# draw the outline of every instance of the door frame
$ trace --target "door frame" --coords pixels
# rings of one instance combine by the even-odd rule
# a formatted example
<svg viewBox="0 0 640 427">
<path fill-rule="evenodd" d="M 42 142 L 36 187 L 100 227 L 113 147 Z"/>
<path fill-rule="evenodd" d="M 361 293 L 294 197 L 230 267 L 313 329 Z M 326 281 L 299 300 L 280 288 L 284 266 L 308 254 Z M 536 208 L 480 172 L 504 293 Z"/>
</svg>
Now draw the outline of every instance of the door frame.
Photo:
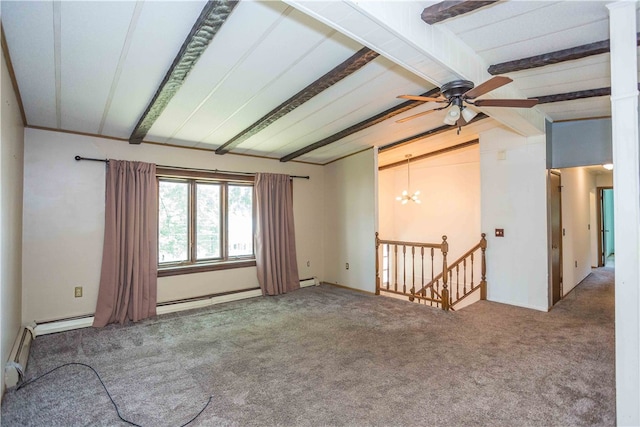
<svg viewBox="0 0 640 427">
<path fill-rule="evenodd" d="M 604 202 L 603 198 L 604 190 L 613 190 L 613 186 L 599 186 L 596 187 L 597 193 L 597 198 L 596 202 L 598 206 L 597 206 L 596 210 L 597 214 L 598 232 L 598 267 L 603 267 L 607 261 L 604 258 L 604 247 L 603 243 L 604 235 L 604 217 L 603 212 L 604 206 Z"/>
<path fill-rule="evenodd" d="M 563 239 L 562 212 L 562 176 L 561 171 L 554 169 L 549 169 L 548 172 L 548 246 L 549 284 L 549 307 L 553 307 L 558 302 L 563 299 L 563 284 L 564 269 L 563 260 Z M 560 295 L 559 300 L 554 303 L 553 298 L 554 285 L 553 280 L 553 230 L 551 222 L 552 213 L 551 206 L 552 197 L 551 180 L 551 175 L 557 176 L 559 181 L 559 201 L 558 205 L 559 209 L 559 245 L 558 249 L 559 253 L 559 291 Z"/>
</svg>

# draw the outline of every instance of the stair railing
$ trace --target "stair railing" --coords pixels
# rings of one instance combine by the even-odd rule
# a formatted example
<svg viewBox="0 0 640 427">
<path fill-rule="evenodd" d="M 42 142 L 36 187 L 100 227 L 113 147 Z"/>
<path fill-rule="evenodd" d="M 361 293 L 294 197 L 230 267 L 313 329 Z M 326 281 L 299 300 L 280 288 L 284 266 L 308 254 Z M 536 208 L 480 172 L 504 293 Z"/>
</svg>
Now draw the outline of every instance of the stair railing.
<svg viewBox="0 0 640 427">
<path fill-rule="evenodd" d="M 446 263 L 449 250 L 448 238 L 444 235 L 441 243 L 423 243 L 402 241 L 382 240 L 376 232 L 376 295 L 383 293 L 407 296 L 410 301 L 417 301 L 447 310 L 454 310 L 454 306 L 480 288 L 480 299 L 486 299 L 486 261 L 485 254 L 487 243 L 483 233 L 480 242 L 451 264 Z M 481 281 L 474 281 L 474 273 L 477 266 L 475 262 L 479 254 L 481 259 L 480 271 Z M 416 290 L 416 282 L 420 288 Z"/>
</svg>

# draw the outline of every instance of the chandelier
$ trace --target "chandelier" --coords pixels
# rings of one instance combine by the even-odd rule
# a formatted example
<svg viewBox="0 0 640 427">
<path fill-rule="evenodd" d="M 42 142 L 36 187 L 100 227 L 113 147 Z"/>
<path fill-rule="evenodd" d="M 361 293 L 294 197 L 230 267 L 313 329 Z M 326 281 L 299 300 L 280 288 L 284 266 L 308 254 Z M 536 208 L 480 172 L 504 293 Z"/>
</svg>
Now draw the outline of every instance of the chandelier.
<svg viewBox="0 0 640 427">
<path fill-rule="evenodd" d="M 401 202 L 403 205 L 408 203 L 410 201 L 420 204 L 419 196 L 420 192 L 419 190 L 415 191 L 413 194 L 409 195 L 410 185 L 410 158 L 412 157 L 411 153 L 404 156 L 407 160 L 407 189 L 402 192 L 401 196 L 396 197 L 396 200 Z"/>
</svg>

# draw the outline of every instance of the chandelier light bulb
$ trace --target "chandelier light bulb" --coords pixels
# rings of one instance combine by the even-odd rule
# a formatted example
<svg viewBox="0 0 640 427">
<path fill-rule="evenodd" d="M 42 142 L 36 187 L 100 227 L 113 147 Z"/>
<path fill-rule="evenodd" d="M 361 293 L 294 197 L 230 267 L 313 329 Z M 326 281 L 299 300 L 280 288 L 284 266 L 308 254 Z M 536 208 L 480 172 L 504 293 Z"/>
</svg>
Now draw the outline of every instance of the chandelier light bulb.
<svg viewBox="0 0 640 427">
<path fill-rule="evenodd" d="M 400 196 L 396 197 L 396 200 L 401 202 L 402 206 L 406 204 L 410 201 L 420 204 L 419 196 L 420 192 L 419 190 L 414 192 L 410 195 L 409 193 L 411 187 L 410 184 L 410 163 L 411 153 L 405 156 L 407 159 L 407 186 L 409 190 L 403 190 Z"/>
</svg>

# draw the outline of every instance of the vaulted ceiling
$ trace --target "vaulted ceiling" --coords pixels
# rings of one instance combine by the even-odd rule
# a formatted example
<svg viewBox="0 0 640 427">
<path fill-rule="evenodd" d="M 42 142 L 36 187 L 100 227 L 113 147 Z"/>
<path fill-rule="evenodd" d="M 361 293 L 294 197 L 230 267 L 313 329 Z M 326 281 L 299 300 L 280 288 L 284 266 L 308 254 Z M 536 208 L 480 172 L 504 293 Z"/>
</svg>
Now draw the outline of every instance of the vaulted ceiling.
<svg viewBox="0 0 640 427">
<path fill-rule="evenodd" d="M 482 127 L 500 125 L 524 134 L 542 133 L 544 120 L 570 120 L 609 116 L 608 12 L 604 1 L 396 2 L 310 1 L 130 1 L 126 2 L 65 1 L 1 1 L 2 28 L 28 126 L 97 135 L 145 143 L 165 144 L 211 150 L 211 156 L 232 153 L 324 164 L 375 145 L 390 153 L 386 162 L 395 162 L 410 145 L 424 152 L 475 138 Z M 490 65 L 514 82 L 487 94 L 485 98 L 523 98 L 555 95 L 530 110 L 492 107 L 475 108 L 489 117 L 462 128 L 460 135 L 442 122 L 443 113 L 430 114 L 399 124 L 398 119 L 440 106 L 435 103 L 396 99 L 399 94 L 438 95 L 440 86 L 454 79 L 472 80 L 476 85 L 491 78 Z M 591 45 L 590 56 L 579 57 Z"/>
</svg>

